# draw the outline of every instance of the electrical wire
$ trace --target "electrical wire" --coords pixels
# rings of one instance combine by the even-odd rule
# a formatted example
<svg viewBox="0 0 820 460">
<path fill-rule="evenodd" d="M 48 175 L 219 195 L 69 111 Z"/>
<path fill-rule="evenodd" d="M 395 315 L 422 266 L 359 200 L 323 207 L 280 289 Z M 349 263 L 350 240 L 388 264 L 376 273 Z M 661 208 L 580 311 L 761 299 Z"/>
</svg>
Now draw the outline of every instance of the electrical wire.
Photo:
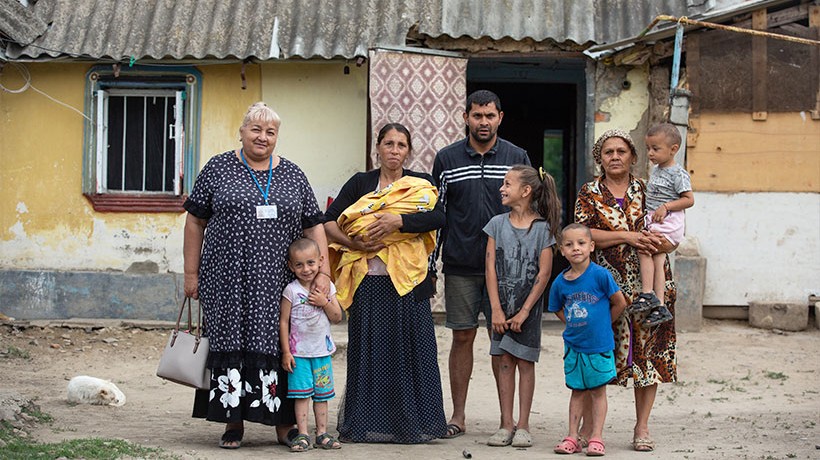
<svg viewBox="0 0 820 460">
<path fill-rule="evenodd" d="M 77 113 L 89 121 L 94 122 L 91 118 L 81 111 L 70 105 L 55 98 L 31 84 L 31 76 L 29 70 L 22 64 L 15 62 L 9 62 L 20 74 L 23 78 L 25 82 L 19 89 L 10 89 L 4 86 L 0 82 L 0 89 L 11 94 L 20 94 L 29 89 L 31 89 L 52 101 L 69 109 Z"/>
</svg>

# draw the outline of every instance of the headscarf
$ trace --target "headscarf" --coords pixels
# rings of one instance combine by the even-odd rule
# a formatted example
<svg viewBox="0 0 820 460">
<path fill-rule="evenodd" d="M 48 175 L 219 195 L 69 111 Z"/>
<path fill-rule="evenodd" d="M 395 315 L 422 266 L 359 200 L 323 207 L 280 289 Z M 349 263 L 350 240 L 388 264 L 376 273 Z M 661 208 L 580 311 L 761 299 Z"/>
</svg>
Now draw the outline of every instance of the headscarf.
<svg viewBox="0 0 820 460">
<path fill-rule="evenodd" d="M 627 143 L 631 150 L 633 157 L 637 159 L 637 150 L 633 141 L 629 133 L 624 130 L 617 128 L 606 131 L 598 138 L 593 147 L 592 152 L 593 157 L 596 164 L 601 165 L 602 162 L 601 157 L 601 152 L 603 144 L 609 139 L 613 137 L 618 137 L 622 139 Z"/>
</svg>

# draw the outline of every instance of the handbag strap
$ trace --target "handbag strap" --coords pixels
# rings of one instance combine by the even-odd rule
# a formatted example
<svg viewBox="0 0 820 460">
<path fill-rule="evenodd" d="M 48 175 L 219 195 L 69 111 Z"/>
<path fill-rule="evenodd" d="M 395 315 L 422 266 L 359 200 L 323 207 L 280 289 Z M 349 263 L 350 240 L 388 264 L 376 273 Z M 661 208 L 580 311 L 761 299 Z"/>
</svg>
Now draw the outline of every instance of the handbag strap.
<svg viewBox="0 0 820 460">
<path fill-rule="evenodd" d="M 187 307 L 187 330 L 191 332 L 195 336 L 197 345 L 199 343 L 204 322 L 202 315 L 201 303 L 197 302 L 198 312 L 196 327 L 192 327 L 191 297 L 186 296 L 181 303 L 176 323 L 172 334 L 171 345 L 173 346 L 177 335 L 180 329 L 180 324 Z"/>
</svg>

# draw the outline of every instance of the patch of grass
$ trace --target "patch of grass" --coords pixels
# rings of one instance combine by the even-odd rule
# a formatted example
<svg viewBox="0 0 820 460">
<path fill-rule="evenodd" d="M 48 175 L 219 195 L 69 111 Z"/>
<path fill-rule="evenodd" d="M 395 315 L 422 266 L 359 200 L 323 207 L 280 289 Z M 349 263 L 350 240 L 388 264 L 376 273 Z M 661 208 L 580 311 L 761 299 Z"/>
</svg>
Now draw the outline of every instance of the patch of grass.
<svg viewBox="0 0 820 460">
<path fill-rule="evenodd" d="M 35 458 L 81 458 L 89 460 L 114 460 L 122 458 L 159 459 L 175 459 L 180 458 L 166 453 L 162 449 L 145 447 L 122 440 L 95 438 L 80 439 L 47 444 L 41 444 L 20 436 L 14 430 L 14 426 L 3 420 L 0 424 L 0 437 L 6 444 L 3 449 L 2 458 L 10 460 L 25 460 Z M 46 414 L 40 413 L 43 418 L 52 418 Z"/>
<path fill-rule="evenodd" d="M 22 408 L 20 411 L 34 418 L 41 423 L 49 423 L 53 422 L 53 417 L 50 415 L 41 411 L 36 407 L 31 407 L 27 406 Z"/>
<path fill-rule="evenodd" d="M 725 397 L 717 397 L 713 398 L 710 398 L 710 401 L 715 402 L 725 402 L 729 400 L 729 398 Z"/>
<path fill-rule="evenodd" d="M 784 380 L 788 379 L 788 376 L 781 372 L 765 371 L 764 370 L 764 374 L 767 378 L 775 380 Z"/>
<path fill-rule="evenodd" d="M 8 358 L 14 359 L 14 358 L 27 360 L 32 359 L 28 350 L 22 349 L 12 345 L 7 348 L 7 352 L 2 355 L 3 357 Z"/>
<path fill-rule="evenodd" d="M 707 381 L 708 383 L 712 383 L 716 384 L 725 385 L 727 381 L 723 380 L 719 380 L 712 378 L 708 378 Z"/>
</svg>

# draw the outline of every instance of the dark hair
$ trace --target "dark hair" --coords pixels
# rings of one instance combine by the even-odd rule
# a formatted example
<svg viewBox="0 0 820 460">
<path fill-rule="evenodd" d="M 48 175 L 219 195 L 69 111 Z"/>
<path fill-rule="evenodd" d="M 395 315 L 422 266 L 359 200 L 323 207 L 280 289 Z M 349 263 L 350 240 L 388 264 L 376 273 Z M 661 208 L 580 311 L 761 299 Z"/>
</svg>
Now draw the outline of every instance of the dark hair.
<svg viewBox="0 0 820 460">
<path fill-rule="evenodd" d="M 501 103 L 499 97 L 491 91 L 487 90 L 477 90 L 469 95 L 466 101 L 466 105 L 465 112 L 469 113 L 473 105 L 481 106 L 485 106 L 493 102 L 498 111 L 501 112 Z"/>
<path fill-rule="evenodd" d="M 320 255 L 321 253 L 318 243 L 311 239 L 302 237 L 297 239 L 291 243 L 288 249 L 288 259 L 290 259 L 296 251 L 302 251 L 306 250 L 310 248 L 314 248 Z"/>
<path fill-rule="evenodd" d="M 669 142 L 669 146 L 677 144 L 679 147 L 682 141 L 680 133 L 677 127 L 670 123 L 663 123 L 654 126 L 649 129 L 646 134 L 647 137 L 654 136 L 661 134 L 665 136 Z"/>
<path fill-rule="evenodd" d="M 395 130 L 405 135 L 407 140 L 409 151 L 413 151 L 411 137 L 409 130 L 401 123 L 386 123 L 380 130 L 377 136 L 376 145 L 380 144 L 383 139 L 388 132 L 392 130 Z"/>
<path fill-rule="evenodd" d="M 543 218 L 548 223 L 550 233 L 557 241 L 559 234 L 561 210 L 561 204 L 557 194 L 557 188 L 553 177 L 542 169 L 538 171 L 531 166 L 522 164 L 516 164 L 509 170 L 518 173 L 520 181 L 532 189 L 531 209 Z"/>
<path fill-rule="evenodd" d="M 576 230 L 584 230 L 588 238 L 592 241 L 592 236 L 591 231 L 588 227 L 582 224 L 578 223 L 570 223 L 561 230 L 560 235 L 560 239 L 558 239 L 559 243 L 564 239 L 564 235 L 567 231 Z"/>
</svg>

